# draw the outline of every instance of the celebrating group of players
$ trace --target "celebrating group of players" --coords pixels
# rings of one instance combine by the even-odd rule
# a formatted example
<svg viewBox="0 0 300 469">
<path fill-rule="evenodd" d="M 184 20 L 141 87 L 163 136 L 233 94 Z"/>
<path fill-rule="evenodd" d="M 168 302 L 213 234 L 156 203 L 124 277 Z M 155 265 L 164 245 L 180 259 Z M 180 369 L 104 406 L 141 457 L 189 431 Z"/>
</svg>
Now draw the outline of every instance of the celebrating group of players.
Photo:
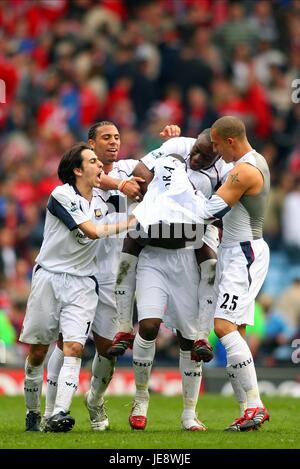
<svg viewBox="0 0 300 469">
<path fill-rule="evenodd" d="M 175 125 L 166 126 L 160 134 L 169 140 L 140 160 L 117 160 L 120 146 L 120 133 L 112 122 L 101 121 L 90 128 L 87 144 L 80 142 L 63 155 L 57 174 L 63 184 L 54 189 L 48 201 L 43 243 L 33 273 L 32 285 L 20 340 L 31 345 L 25 366 L 26 431 L 66 432 L 73 428 L 75 421 L 69 412 L 73 396 L 77 389 L 82 355 L 86 339 L 92 330 L 96 348 L 89 391 L 84 396 L 93 431 L 107 430 L 109 423 L 104 404 L 104 394 L 112 378 L 116 357 L 132 346 L 136 391 L 129 419 L 131 428 L 142 430 L 146 428 L 149 399 L 148 388 L 158 332 L 162 321 L 176 332 L 179 343 L 179 366 L 181 374 L 184 406 L 181 419 L 182 428 L 189 431 L 202 431 L 208 428 L 197 418 L 196 409 L 202 373 L 202 362 L 213 359 L 213 352 L 207 338 L 212 326 L 226 349 L 228 375 L 241 410 L 240 415 L 225 430 L 232 431 L 247 431 L 259 428 L 270 417 L 260 398 L 252 355 L 245 339 L 247 324 L 253 324 L 255 299 L 266 276 L 269 260 L 269 250 L 262 233 L 264 214 L 270 183 L 270 176 L 266 161 L 248 142 L 243 122 L 236 117 L 226 116 L 219 119 L 195 139 L 180 137 L 180 129 Z M 50 344 L 57 343 L 48 362 L 45 413 L 41 421 L 40 399 L 45 359 Z M 132 310 L 135 296 L 138 310 L 138 331 L 134 336 L 132 326 Z"/>
</svg>

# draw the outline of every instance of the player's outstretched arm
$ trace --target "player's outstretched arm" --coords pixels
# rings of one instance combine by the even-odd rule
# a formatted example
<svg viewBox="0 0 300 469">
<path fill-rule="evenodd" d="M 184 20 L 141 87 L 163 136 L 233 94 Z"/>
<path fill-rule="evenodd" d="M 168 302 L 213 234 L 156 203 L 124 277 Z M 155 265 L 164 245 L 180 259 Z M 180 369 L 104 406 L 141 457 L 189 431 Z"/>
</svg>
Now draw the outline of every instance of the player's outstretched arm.
<svg viewBox="0 0 300 469">
<path fill-rule="evenodd" d="M 136 218 L 131 214 L 128 219 L 115 224 L 101 224 L 97 225 L 89 221 L 83 223 L 77 226 L 85 235 L 91 239 L 95 239 L 102 238 L 117 234 L 127 230 L 128 229 L 135 226 L 136 222 Z"/>
<path fill-rule="evenodd" d="M 262 175 L 256 168 L 246 163 L 244 164 L 240 164 L 233 168 L 229 173 L 225 181 L 222 185 L 217 191 L 216 194 L 223 199 L 226 204 L 231 207 L 235 205 L 244 194 L 253 195 L 255 194 L 250 194 L 252 190 L 256 191 L 256 187 L 262 187 L 263 181 Z"/>
<path fill-rule="evenodd" d="M 240 199 L 244 194 L 249 195 L 256 195 L 261 190 L 263 183 L 263 177 L 259 170 L 251 165 L 241 163 L 229 172 L 228 176 L 225 182 L 209 200 L 205 199 L 203 195 L 198 190 L 197 195 L 199 198 L 199 207 L 198 214 L 200 222 L 208 223 L 212 222 L 216 219 L 221 219 Z"/>
</svg>

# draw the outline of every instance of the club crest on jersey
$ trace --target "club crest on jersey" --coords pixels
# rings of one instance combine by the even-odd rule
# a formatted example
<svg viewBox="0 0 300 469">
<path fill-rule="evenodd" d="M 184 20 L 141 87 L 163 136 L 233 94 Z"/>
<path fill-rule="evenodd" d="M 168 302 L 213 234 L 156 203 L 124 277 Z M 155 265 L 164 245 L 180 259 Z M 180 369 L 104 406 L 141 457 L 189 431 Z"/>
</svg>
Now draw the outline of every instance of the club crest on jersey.
<svg viewBox="0 0 300 469">
<path fill-rule="evenodd" d="M 158 158 L 162 157 L 164 154 L 165 153 L 157 150 L 155 150 L 151 152 L 151 155 L 155 158 L 157 159 Z"/>
<path fill-rule="evenodd" d="M 95 216 L 96 219 L 100 219 L 102 216 L 102 211 L 100 209 L 96 209 L 94 210 Z"/>
<path fill-rule="evenodd" d="M 71 201 L 71 210 L 70 208 L 71 212 L 75 212 L 77 210 L 77 206 L 76 202 Z"/>
</svg>

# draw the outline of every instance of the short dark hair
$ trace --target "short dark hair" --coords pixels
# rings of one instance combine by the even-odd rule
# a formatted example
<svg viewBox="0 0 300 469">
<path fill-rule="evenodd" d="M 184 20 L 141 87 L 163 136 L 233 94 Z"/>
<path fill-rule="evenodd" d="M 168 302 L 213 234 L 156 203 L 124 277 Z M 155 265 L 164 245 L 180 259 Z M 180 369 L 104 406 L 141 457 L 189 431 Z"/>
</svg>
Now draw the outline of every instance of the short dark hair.
<svg viewBox="0 0 300 469">
<path fill-rule="evenodd" d="M 60 180 L 64 183 L 68 183 L 71 185 L 75 185 L 76 179 L 74 172 L 74 168 L 82 168 L 82 151 L 88 149 L 86 150 L 91 150 L 91 147 L 87 143 L 83 142 L 79 142 L 71 147 L 72 148 L 64 153 L 58 167 L 58 176 Z"/>
<path fill-rule="evenodd" d="M 223 116 L 214 122 L 211 128 L 216 130 L 219 136 L 223 139 L 229 138 L 230 137 L 234 137 L 240 139 L 244 138 L 246 135 L 246 131 L 245 126 L 242 120 L 234 116 Z"/>
<path fill-rule="evenodd" d="M 91 126 L 88 132 L 88 139 L 90 139 L 95 140 L 97 131 L 98 128 L 106 125 L 115 126 L 117 129 L 117 127 L 113 122 L 109 121 L 101 121 L 96 123 L 92 126 Z"/>
<path fill-rule="evenodd" d="M 207 139 L 207 143 L 210 144 L 211 142 L 210 133 L 211 129 L 209 128 L 204 129 L 199 135 L 198 133 L 197 140 L 200 137 L 204 138 L 203 137 Z"/>
</svg>

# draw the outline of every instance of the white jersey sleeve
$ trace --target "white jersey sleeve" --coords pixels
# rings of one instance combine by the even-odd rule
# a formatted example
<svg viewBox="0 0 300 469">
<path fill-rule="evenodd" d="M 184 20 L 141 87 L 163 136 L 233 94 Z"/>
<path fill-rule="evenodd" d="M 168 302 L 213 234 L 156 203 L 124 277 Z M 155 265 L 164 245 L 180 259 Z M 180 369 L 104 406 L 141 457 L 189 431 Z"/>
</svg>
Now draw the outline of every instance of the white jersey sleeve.
<svg viewBox="0 0 300 469">
<path fill-rule="evenodd" d="M 70 231 L 72 231 L 77 228 L 77 226 L 84 222 L 89 221 L 89 217 L 81 210 L 79 199 L 74 196 L 74 193 L 68 190 L 68 188 L 65 184 L 64 186 L 59 186 L 55 188 L 50 196 L 47 207 L 50 213 L 54 216 L 61 220 Z"/>
<path fill-rule="evenodd" d="M 145 165 L 148 169 L 152 171 L 154 169 L 155 163 L 158 158 L 165 157 L 173 153 L 178 154 L 183 157 L 185 161 L 187 161 L 191 150 L 196 140 L 197 139 L 185 137 L 175 137 L 171 138 L 162 144 L 159 148 L 152 151 L 145 155 L 141 160 Z"/>
<path fill-rule="evenodd" d="M 113 173 L 116 173 L 120 179 L 125 179 L 132 176 L 132 174 L 135 168 L 139 162 L 139 160 L 133 159 L 121 159 L 123 160 L 119 160 L 116 162 L 112 171 L 110 174 L 112 177 Z"/>
<path fill-rule="evenodd" d="M 217 167 L 219 174 L 220 182 L 222 185 L 225 181 L 230 170 L 234 167 L 233 163 L 227 163 L 221 158 L 216 162 L 216 167 Z"/>
</svg>

